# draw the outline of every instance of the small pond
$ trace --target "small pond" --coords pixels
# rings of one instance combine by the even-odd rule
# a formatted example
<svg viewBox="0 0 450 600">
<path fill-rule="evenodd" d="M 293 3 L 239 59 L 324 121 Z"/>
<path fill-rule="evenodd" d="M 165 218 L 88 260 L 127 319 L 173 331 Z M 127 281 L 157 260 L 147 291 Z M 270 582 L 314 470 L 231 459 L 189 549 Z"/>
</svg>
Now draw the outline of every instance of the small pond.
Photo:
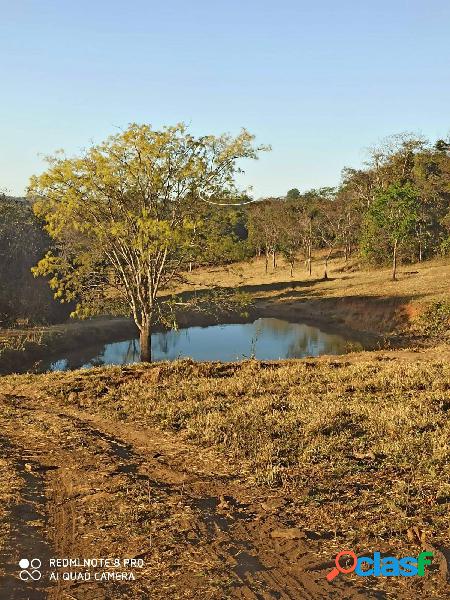
<svg viewBox="0 0 450 600">
<path fill-rule="evenodd" d="M 152 335 L 152 357 L 154 361 L 169 360 L 186 357 L 201 361 L 221 361 L 225 362 L 241 360 L 253 357 L 262 360 L 271 360 L 330 354 L 336 355 L 345 353 L 351 341 L 340 335 L 327 333 L 317 327 L 294 323 L 275 318 L 260 318 L 252 323 L 238 324 L 221 324 L 204 327 L 194 326 L 176 331 L 159 332 Z M 139 339 L 131 339 L 124 341 L 118 341 L 90 347 L 84 347 L 68 353 L 56 360 L 42 364 L 39 370 L 67 370 L 105 365 L 121 365 L 139 362 Z"/>
</svg>

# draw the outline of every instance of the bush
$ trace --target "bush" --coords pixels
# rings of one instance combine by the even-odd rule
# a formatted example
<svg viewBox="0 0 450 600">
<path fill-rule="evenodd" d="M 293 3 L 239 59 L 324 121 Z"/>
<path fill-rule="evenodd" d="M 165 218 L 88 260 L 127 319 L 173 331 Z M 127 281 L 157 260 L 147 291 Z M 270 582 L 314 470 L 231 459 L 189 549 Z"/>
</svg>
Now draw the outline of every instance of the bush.
<svg viewBox="0 0 450 600">
<path fill-rule="evenodd" d="M 431 303 L 422 314 L 420 318 L 420 327 L 426 334 L 433 335 L 440 335 L 448 333 L 450 329 L 450 300 L 445 299 Z"/>
</svg>

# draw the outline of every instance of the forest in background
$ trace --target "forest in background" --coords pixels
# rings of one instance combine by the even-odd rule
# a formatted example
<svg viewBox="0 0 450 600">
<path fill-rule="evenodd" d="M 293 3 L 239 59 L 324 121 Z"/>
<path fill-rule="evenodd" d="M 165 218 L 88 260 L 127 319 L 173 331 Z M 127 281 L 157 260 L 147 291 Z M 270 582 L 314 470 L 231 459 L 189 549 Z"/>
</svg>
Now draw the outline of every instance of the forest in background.
<svg viewBox="0 0 450 600">
<path fill-rule="evenodd" d="M 327 258 L 339 250 L 346 260 L 355 255 L 362 262 L 376 266 L 391 263 L 394 280 L 398 263 L 412 263 L 450 254 L 450 141 L 440 140 L 432 144 L 418 135 L 400 134 L 389 138 L 370 152 L 368 160 L 361 169 L 344 168 L 340 185 L 301 192 L 296 188 L 289 190 L 285 197 L 268 198 L 237 207 L 205 206 L 201 220 L 207 225 L 201 229 L 196 245 L 190 249 L 189 268 L 230 263 L 249 259 L 256 255 L 265 255 L 267 272 L 270 264 L 275 269 L 280 255 L 290 264 L 292 274 L 299 261 L 303 261 L 309 275 L 316 251 L 325 256 L 323 277 L 327 277 Z M 59 304 L 44 277 L 34 278 L 30 270 L 49 250 L 58 251 L 27 199 L 9 197 L 3 194 L 0 201 L 0 327 L 26 323 L 32 324 L 61 322 L 69 317 L 71 304 Z"/>
</svg>

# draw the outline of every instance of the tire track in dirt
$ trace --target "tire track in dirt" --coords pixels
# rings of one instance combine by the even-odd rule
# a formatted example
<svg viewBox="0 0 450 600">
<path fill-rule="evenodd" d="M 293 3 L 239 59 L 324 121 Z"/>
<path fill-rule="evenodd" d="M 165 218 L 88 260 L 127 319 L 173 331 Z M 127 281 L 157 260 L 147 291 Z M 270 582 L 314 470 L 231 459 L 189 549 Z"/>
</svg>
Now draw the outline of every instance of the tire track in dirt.
<svg viewBox="0 0 450 600">
<path fill-rule="evenodd" d="M 20 413 L 29 412 L 34 423 L 51 423 L 56 436 L 41 431 L 38 445 L 45 448 L 45 462 L 56 463 L 61 469 L 45 473 L 46 506 L 53 542 L 53 556 L 92 556 L 106 550 L 108 556 L 121 551 L 124 556 L 138 556 L 161 563 L 161 572 L 145 571 L 135 584 L 100 584 L 67 582 L 59 585 L 48 594 L 49 599 L 104 600 L 111 598 L 196 598 L 258 600 L 294 600 L 383 598 L 370 591 L 354 587 L 347 581 L 331 586 L 324 580 L 329 565 L 323 565 L 304 539 L 278 540 L 271 539 L 271 532 L 282 525 L 275 514 L 263 511 L 254 491 L 239 482 L 223 468 L 215 469 L 207 453 L 186 445 L 178 439 L 155 430 L 140 430 L 122 422 L 106 422 L 102 417 L 56 404 L 51 398 L 45 405 L 21 398 L 20 403 L 9 397 L 5 400 Z M 146 512 L 155 515 L 151 537 L 140 536 L 136 529 L 122 532 L 115 518 L 123 510 L 131 516 L 136 498 L 147 502 L 135 520 L 146 519 Z M 48 596 L 41 595 L 31 600 L 40 600 Z M 96 510 L 107 510 L 98 516 Z M 43 494 L 43 482 L 38 494 Z"/>
<path fill-rule="evenodd" d="M 20 499 L 16 504 L 7 507 L 11 530 L 11 536 L 1 554 L 0 559 L 5 568 L 6 575 L 2 579 L 0 583 L 1 598 L 12 600 L 43 600 L 47 597 L 44 580 L 40 579 L 35 581 L 23 571 L 23 579 L 19 578 L 20 569 L 19 562 L 22 558 L 31 561 L 36 558 L 44 562 L 52 555 L 51 547 L 43 532 L 46 523 L 44 485 L 42 475 L 47 468 L 38 462 L 35 454 L 29 455 L 25 449 L 16 446 L 6 437 L 2 435 L 0 439 L 0 451 L 3 456 L 7 456 L 10 468 L 14 470 L 21 480 Z M 33 576 L 38 577 L 38 573 Z"/>
<path fill-rule="evenodd" d="M 322 581 L 318 582 L 308 571 L 312 571 L 319 561 L 312 554 L 310 549 L 299 540 L 285 543 L 283 548 L 279 543 L 275 545 L 266 542 L 270 539 L 270 530 L 277 527 L 277 522 L 266 523 L 264 537 L 255 525 L 255 514 L 251 510 L 251 505 L 239 502 L 235 497 L 223 495 L 230 489 L 229 482 L 225 482 L 218 486 L 217 478 L 213 476 L 205 480 L 194 477 L 184 482 L 187 500 L 196 513 L 197 518 L 188 540 L 191 547 L 206 542 L 209 556 L 215 555 L 220 562 L 229 566 L 237 581 L 232 584 L 228 597 L 257 600 L 262 599 L 295 599 L 313 600 L 320 598 L 336 598 L 338 592 L 342 598 L 383 598 L 379 593 L 372 593 L 367 590 L 364 594 L 352 589 L 338 589 L 342 586 L 331 587 L 323 581 L 324 574 L 319 574 Z M 134 451 L 133 440 L 127 442 L 89 425 L 89 422 L 73 415 L 70 417 L 77 421 L 83 430 L 109 443 L 112 455 L 129 462 L 121 470 L 128 473 L 136 474 L 138 465 L 142 464 L 145 458 Z M 218 496 L 199 496 L 194 484 L 201 481 L 203 486 L 208 482 Z M 297 564 L 297 568 L 290 567 L 294 555 L 303 557 L 302 565 Z M 158 486 L 171 494 L 171 487 L 159 481 Z M 131 428 L 121 423 L 123 434 Z M 91 415 L 86 415 L 93 422 L 99 421 Z M 166 465 L 166 473 L 173 470 L 172 466 Z M 217 510 L 224 504 L 225 514 Z M 141 479 L 149 481 L 147 477 L 140 475 Z"/>
</svg>

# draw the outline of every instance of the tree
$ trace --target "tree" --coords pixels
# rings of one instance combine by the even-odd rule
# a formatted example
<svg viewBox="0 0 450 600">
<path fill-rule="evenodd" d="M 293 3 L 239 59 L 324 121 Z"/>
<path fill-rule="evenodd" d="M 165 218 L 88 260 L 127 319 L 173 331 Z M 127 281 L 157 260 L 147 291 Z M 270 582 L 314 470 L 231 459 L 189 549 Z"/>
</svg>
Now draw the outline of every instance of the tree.
<svg viewBox="0 0 450 600">
<path fill-rule="evenodd" d="M 248 241 L 247 214 L 244 206 L 233 207 L 213 206 L 205 204 L 205 210 L 202 216 L 202 222 L 207 223 L 207 227 L 202 227 L 199 232 L 199 238 L 197 242 L 197 246 L 193 251 L 193 264 L 198 265 L 222 265 L 247 259 L 251 257 L 251 247 Z M 247 197 L 242 199 L 246 201 Z"/>
<path fill-rule="evenodd" d="M 131 314 L 140 332 L 141 361 L 151 361 L 151 330 L 156 322 L 167 322 L 159 295 L 160 290 L 180 274 L 192 258 L 194 249 L 198 250 L 199 233 L 208 225 L 202 220 L 204 203 L 231 201 L 236 197 L 235 175 L 239 172 L 236 161 L 242 158 L 256 159 L 259 151 L 268 148 L 253 146 L 254 137 L 244 129 L 236 138 L 228 135 L 195 137 L 189 134 L 185 125 L 180 124 L 157 131 L 146 125 L 131 124 L 128 129 L 87 150 L 81 157 L 73 158 L 58 155 L 48 159 L 49 169 L 41 175 L 32 179 L 28 190 L 36 214 L 45 220 L 47 230 L 57 246 L 57 252 L 48 252 L 34 270 L 35 275 L 51 275 L 50 284 L 61 301 L 75 300 L 77 304 L 72 316 L 85 317 L 100 313 Z"/>
<path fill-rule="evenodd" d="M 43 280 L 37 281 L 33 279 L 30 269 L 49 248 L 50 240 L 39 221 L 33 213 L 31 206 L 24 198 L 10 197 L 0 194 L 0 326 L 12 325 L 20 319 L 34 324 L 43 323 L 51 323 L 67 319 L 70 311 L 70 306 L 63 306 L 54 300 L 47 283 Z"/>
<path fill-rule="evenodd" d="M 248 226 L 250 242 L 260 251 L 263 250 L 265 255 L 265 273 L 268 273 L 269 254 L 272 254 L 272 260 L 273 268 L 276 268 L 276 253 L 279 247 L 281 229 L 280 212 L 282 205 L 282 200 L 272 198 L 268 198 L 252 205 L 249 211 L 249 222 Z"/>
<path fill-rule="evenodd" d="M 377 190 L 384 190 L 393 183 L 397 182 L 403 184 L 413 180 L 413 174 L 415 163 L 415 156 L 425 148 L 427 141 L 423 136 L 408 132 L 405 132 L 389 136 L 383 140 L 381 144 L 371 149 L 369 165 L 372 176 L 374 179 Z"/>
<path fill-rule="evenodd" d="M 318 216 L 316 224 L 316 229 L 318 240 L 326 250 L 324 269 L 324 279 L 328 280 L 328 262 L 334 248 L 339 244 L 344 242 L 345 238 L 346 214 L 342 209 L 342 205 L 338 204 L 336 200 L 336 192 L 334 188 L 322 188 L 322 197 L 319 206 Z"/>
<path fill-rule="evenodd" d="M 434 146 L 437 151 L 444 152 L 450 152 L 450 141 L 440 139 L 436 141 L 435 146 Z"/>
<path fill-rule="evenodd" d="M 396 281 L 397 262 L 400 246 L 412 238 L 419 218 L 419 201 L 417 190 L 409 183 L 404 184 L 391 184 L 386 191 L 380 191 L 371 205 L 366 217 L 366 225 L 367 229 L 363 247 L 368 255 L 373 251 L 373 244 L 382 239 L 391 250 L 392 260 L 392 279 Z"/>
<path fill-rule="evenodd" d="M 278 212 L 280 225 L 279 247 L 282 254 L 290 266 L 290 276 L 293 277 L 293 270 L 297 255 L 302 246 L 304 239 L 302 235 L 302 231 L 300 225 L 298 202 L 283 202 Z"/>
<path fill-rule="evenodd" d="M 309 276 L 312 274 L 312 252 L 317 242 L 317 218 L 320 212 L 319 207 L 322 196 L 322 192 L 330 188 L 322 188 L 320 189 L 312 189 L 301 196 L 300 215 L 299 225 L 302 231 L 304 243 L 303 244 L 306 264 Z"/>
<path fill-rule="evenodd" d="M 300 193 L 298 189 L 297 188 L 293 188 L 288 191 L 286 197 L 287 200 L 295 200 L 299 198 L 300 197 Z"/>
</svg>

